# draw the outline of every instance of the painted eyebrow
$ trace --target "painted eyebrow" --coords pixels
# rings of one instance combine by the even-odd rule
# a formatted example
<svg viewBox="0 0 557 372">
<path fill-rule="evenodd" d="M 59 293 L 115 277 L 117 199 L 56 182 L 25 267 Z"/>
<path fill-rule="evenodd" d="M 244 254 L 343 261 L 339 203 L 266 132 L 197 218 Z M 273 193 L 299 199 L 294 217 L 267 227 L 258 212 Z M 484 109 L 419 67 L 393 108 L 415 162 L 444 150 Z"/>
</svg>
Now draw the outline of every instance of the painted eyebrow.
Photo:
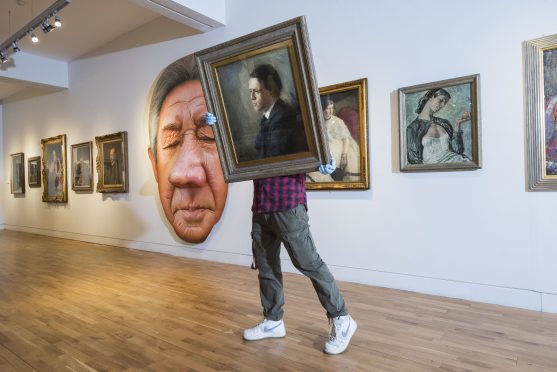
<svg viewBox="0 0 557 372">
<path fill-rule="evenodd" d="M 170 122 L 172 123 L 165 124 L 162 129 L 162 132 L 167 132 L 171 131 L 172 132 L 176 132 L 181 130 L 181 126 L 174 122 Z"/>
</svg>

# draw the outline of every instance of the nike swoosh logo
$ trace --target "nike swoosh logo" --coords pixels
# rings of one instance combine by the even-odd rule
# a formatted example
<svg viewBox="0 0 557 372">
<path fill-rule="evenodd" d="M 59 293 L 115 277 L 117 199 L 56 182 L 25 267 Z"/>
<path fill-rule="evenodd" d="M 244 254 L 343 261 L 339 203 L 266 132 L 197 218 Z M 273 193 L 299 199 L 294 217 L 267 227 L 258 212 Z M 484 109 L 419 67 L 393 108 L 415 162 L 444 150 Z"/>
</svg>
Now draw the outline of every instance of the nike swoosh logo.
<svg viewBox="0 0 557 372">
<path fill-rule="evenodd" d="M 349 319 L 349 323 L 347 328 L 346 331 L 342 332 L 342 335 L 344 339 L 347 335 L 350 328 L 351 323 L 351 319 Z"/>
<path fill-rule="evenodd" d="M 280 323 L 274 327 L 270 328 L 265 327 L 264 330 L 264 332 L 268 332 L 273 330 L 280 326 L 283 323 Z"/>
</svg>

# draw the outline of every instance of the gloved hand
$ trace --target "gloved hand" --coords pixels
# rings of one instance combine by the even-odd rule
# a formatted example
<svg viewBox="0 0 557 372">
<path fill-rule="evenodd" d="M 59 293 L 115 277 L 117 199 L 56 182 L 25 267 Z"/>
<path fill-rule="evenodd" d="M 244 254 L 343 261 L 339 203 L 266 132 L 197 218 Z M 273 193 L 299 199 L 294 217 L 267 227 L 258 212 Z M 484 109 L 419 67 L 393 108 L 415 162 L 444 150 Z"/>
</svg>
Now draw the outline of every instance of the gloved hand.
<svg viewBox="0 0 557 372">
<path fill-rule="evenodd" d="M 209 112 L 206 112 L 205 115 L 205 121 L 208 126 L 212 126 L 216 125 L 217 121 L 217 119 L 215 115 Z"/>
<path fill-rule="evenodd" d="M 325 175 L 329 175 L 333 173 L 335 171 L 336 167 L 336 162 L 334 158 L 333 158 L 329 164 L 320 165 L 319 168 L 320 173 L 324 174 Z"/>
</svg>

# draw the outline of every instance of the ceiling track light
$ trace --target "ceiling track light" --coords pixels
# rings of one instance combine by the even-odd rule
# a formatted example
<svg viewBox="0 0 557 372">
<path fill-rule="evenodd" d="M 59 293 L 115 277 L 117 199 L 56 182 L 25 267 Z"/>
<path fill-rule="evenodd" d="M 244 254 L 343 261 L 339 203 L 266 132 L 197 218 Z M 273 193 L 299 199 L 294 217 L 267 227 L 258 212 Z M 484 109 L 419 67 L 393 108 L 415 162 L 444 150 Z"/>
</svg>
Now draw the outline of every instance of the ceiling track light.
<svg viewBox="0 0 557 372">
<path fill-rule="evenodd" d="M 20 49 L 17 44 L 17 41 L 13 41 L 11 44 L 11 46 L 13 53 L 20 51 Z"/>
<path fill-rule="evenodd" d="M 58 28 L 62 27 L 62 24 L 60 16 L 56 13 L 58 12 L 54 12 L 54 19 L 55 17 L 54 25 L 57 29 Z"/>
<path fill-rule="evenodd" d="M 50 24 L 48 20 L 49 19 L 45 19 L 41 22 L 40 26 L 43 32 L 43 33 L 47 34 L 49 32 L 54 29 L 54 26 L 50 25 Z"/>
<path fill-rule="evenodd" d="M 39 41 L 37 37 L 33 32 L 36 28 L 40 27 L 45 34 L 57 27 L 61 27 L 61 21 L 58 12 L 71 2 L 71 0 L 56 0 L 55 2 L 29 22 L 16 32 L 10 37 L 0 44 L 0 48 L 1 62 L 3 63 L 7 62 L 6 52 L 11 48 L 13 53 L 20 51 L 19 47 L 17 46 L 17 42 L 26 36 L 30 34 L 32 42 L 36 43 Z M 54 17 L 54 26 L 50 25 L 49 18 Z"/>
</svg>

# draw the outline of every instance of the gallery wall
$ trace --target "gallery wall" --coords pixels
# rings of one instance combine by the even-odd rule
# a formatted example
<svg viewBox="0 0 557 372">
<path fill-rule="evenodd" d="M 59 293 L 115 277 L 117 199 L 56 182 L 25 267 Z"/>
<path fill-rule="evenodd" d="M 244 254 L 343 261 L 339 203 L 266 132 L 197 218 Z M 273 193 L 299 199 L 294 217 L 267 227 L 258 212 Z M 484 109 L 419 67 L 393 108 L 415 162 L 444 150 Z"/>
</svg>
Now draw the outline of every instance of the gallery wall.
<svg viewBox="0 0 557 372">
<path fill-rule="evenodd" d="M 413 1 L 321 0 L 285 0 L 275 4 L 253 0 L 237 0 L 227 3 L 227 25 L 208 33 L 140 48 L 97 54 L 70 63 L 69 90 L 31 99 L 5 103 L 3 109 L 2 177 L 8 177 L 9 153 L 24 152 L 26 158 L 41 155 L 40 139 L 66 133 L 68 147 L 113 132 L 128 131 L 130 190 L 125 194 L 76 193 L 69 188 L 68 204 L 46 204 L 41 201 L 42 190 L 26 188 L 25 198 L 14 198 L 2 182 L 5 228 L 244 265 L 251 263 L 250 237 L 252 182 L 231 183 L 225 212 L 206 242 L 196 245 L 186 244 L 176 237 L 164 218 L 147 153 L 148 136 L 144 114 L 148 90 L 157 74 L 168 64 L 185 55 L 303 14 L 306 18 L 318 84 L 324 86 L 368 77 L 370 191 L 314 191 L 308 194 L 311 229 L 320 253 L 338 279 L 557 313 L 557 253 L 554 242 L 554 214 L 557 207 L 557 193 L 525 192 L 524 118 L 521 41 L 557 33 L 554 21 L 557 3 L 545 0 L 472 0 L 465 3 L 442 0 Z M 414 173 L 401 173 L 398 169 L 397 88 L 473 74 L 480 74 L 483 169 L 473 171 Z M 294 270 L 285 254 L 284 269 Z"/>
<path fill-rule="evenodd" d="M 4 211 L 5 208 L 4 199 L 6 193 L 5 191 L 6 187 L 9 193 L 9 187 L 8 180 L 4 171 L 4 164 L 8 162 L 3 160 L 8 158 L 4 155 L 3 146 L 3 105 L 0 104 L 0 166 L 0 230 L 4 229 L 5 222 Z"/>
</svg>

